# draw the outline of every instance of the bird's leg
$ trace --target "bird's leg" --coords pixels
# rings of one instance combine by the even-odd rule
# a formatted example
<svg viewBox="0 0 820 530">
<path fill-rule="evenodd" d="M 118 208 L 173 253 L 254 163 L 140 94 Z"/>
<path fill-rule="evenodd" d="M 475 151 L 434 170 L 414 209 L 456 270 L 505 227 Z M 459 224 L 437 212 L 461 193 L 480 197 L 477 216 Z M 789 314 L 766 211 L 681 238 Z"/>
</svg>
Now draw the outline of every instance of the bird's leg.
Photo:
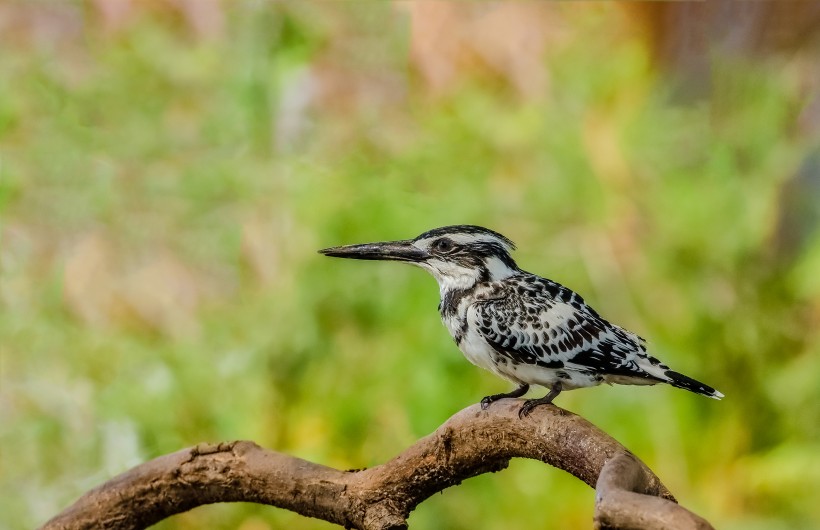
<svg viewBox="0 0 820 530">
<path fill-rule="evenodd" d="M 519 418 L 523 419 L 523 418 L 528 416 L 533 409 L 538 406 L 552 403 L 553 399 L 559 395 L 562 390 L 562 385 L 561 381 L 557 381 L 552 386 L 548 394 L 543 398 L 528 400 L 526 400 L 519 411 Z"/>
<path fill-rule="evenodd" d="M 517 398 L 523 396 L 529 389 L 529 384 L 521 384 L 519 387 L 510 392 L 497 394 L 484 397 L 481 401 L 481 409 L 486 410 L 489 406 L 489 405 L 498 400 L 504 398 Z"/>
</svg>

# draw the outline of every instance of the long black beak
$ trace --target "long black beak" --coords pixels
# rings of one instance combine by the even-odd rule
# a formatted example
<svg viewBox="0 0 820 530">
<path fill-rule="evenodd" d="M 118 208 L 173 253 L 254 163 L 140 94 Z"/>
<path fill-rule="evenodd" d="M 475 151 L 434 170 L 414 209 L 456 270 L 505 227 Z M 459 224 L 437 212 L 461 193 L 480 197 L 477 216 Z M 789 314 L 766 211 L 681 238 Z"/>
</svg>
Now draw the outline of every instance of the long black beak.
<svg viewBox="0 0 820 530">
<path fill-rule="evenodd" d="M 424 260 L 430 257 L 428 253 L 419 249 L 413 245 L 411 240 L 384 242 L 350 245 L 328 248 L 320 250 L 318 252 L 327 256 L 353 259 L 368 260 L 387 260 L 402 261 L 416 263 Z"/>
</svg>

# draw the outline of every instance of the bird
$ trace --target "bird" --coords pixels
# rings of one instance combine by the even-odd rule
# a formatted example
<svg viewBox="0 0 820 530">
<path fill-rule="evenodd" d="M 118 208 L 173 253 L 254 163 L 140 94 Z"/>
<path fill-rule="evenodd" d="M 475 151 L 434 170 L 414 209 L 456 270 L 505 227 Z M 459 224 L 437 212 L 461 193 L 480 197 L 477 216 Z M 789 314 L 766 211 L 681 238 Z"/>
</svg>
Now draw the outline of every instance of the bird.
<svg viewBox="0 0 820 530">
<path fill-rule="evenodd" d="M 563 391 L 602 384 L 652 385 L 662 383 L 720 400 L 724 395 L 712 387 L 673 370 L 648 352 L 646 339 L 603 318 L 574 291 L 556 282 L 522 270 L 510 256 L 516 246 L 510 239 L 490 229 L 474 225 L 454 225 L 429 230 L 412 239 L 339 246 L 318 250 L 323 255 L 340 258 L 399 261 L 417 266 L 432 274 L 438 284 L 440 293 L 439 314 L 458 348 L 471 363 L 517 385 L 513 391 L 485 396 L 480 403 L 484 410 L 499 399 L 523 397 L 533 384 L 549 389 L 544 397 L 524 401 L 518 413 L 523 420 L 536 407 L 549 404 Z"/>
</svg>

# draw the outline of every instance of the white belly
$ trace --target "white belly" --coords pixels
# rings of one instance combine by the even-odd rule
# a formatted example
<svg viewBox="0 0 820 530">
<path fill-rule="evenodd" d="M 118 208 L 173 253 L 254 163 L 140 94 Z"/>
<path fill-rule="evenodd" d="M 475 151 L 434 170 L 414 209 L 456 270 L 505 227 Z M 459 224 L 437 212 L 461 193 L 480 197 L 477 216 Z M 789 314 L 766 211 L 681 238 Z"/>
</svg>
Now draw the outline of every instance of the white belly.
<svg viewBox="0 0 820 530">
<path fill-rule="evenodd" d="M 594 376 L 569 368 L 553 369 L 532 364 L 516 363 L 495 351 L 478 332 L 468 331 L 463 337 L 459 345 L 459 349 L 471 363 L 517 384 L 525 384 L 538 385 L 550 388 L 554 383 L 561 381 L 564 389 L 569 390 L 582 387 L 596 386 L 601 383 Z"/>
<path fill-rule="evenodd" d="M 497 374 L 502 377 L 513 380 L 502 369 L 498 362 L 498 355 L 492 347 L 477 333 L 468 331 L 464 336 L 459 346 L 459 348 L 468 360 L 473 364 Z"/>
<path fill-rule="evenodd" d="M 469 326 L 465 329 L 463 322 L 474 317 L 471 313 L 468 301 L 465 297 L 460 303 L 455 313 L 447 316 L 442 315 L 443 322 L 465 356 L 471 363 L 487 370 L 500 377 L 518 384 L 540 385 L 549 388 L 558 381 L 562 382 L 563 388 L 567 390 L 578 388 L 598 385 L 601 381 L 589 374 L 568 367 L 558 368 L 548 368 L 532 364 L 518 363 L 499 353 L 475 330 L 475 326 Z"/>
</svg>

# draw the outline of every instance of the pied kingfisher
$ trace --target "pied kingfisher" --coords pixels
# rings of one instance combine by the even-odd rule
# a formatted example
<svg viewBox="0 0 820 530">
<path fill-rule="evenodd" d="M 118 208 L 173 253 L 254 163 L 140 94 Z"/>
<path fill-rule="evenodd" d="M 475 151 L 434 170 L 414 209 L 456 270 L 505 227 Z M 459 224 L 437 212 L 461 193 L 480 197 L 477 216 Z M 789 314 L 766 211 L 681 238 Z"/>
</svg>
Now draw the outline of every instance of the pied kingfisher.
<svg viewBox="0 0 820 530">
<path fill-rule="evenodd" d="M 716 399 L 724 395 L 711 387 L 672 370 L 647 352 L 645 339 L 605 320 L 575 292 L 555 282 L 521 270 L 509 254 L 515 247 L 511 240 L 492 230 L 472 225 L 458 225 L 434 229 L 408 240 L 351 245 L 323 249 L 318 252 L 328 256 L 367 260 L 395 260 L 416 265 L 430 272 L 438 282 L 440 290 L 439 312 L 444 323 L 457 345 L 470 362 L 518 385 L 514 391 L 484 397 L 480 405 L 484 410 L 497 399 L 522 397 L 532 384 L 550 388 L 546 397 L 525 401 L 518 414 L 523 418 L 536 406 L 550 403 L 562 391 L 608 383 L 643 385 L 665 383 Z"/>
</svg>

